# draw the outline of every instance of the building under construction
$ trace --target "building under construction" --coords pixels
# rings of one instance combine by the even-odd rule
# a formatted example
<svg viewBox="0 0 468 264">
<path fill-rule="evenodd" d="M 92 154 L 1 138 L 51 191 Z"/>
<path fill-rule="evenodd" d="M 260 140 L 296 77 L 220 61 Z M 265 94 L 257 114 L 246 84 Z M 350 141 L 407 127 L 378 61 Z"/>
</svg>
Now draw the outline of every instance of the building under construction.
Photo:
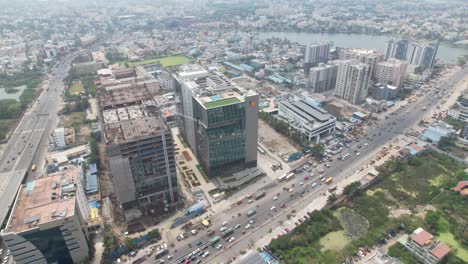
<svg viewBox="0 0 468 264">
<path fill-rule="evenodd" d="M 99 100 L 101 106 L 108 160 L 115 194 L 120 207 L 126 209 L 137 207 L 144 210 L 166 211 L 180 201 L 179 188 L 177 179 L 173 140 L 171 132 L 161 117 L 159 107 L 152 97 L 152 93 L 147 86 L 134 83 L 123 85 L 117 84 L 110 86 L 101 86 L 98 90 Z"/>
</svg>

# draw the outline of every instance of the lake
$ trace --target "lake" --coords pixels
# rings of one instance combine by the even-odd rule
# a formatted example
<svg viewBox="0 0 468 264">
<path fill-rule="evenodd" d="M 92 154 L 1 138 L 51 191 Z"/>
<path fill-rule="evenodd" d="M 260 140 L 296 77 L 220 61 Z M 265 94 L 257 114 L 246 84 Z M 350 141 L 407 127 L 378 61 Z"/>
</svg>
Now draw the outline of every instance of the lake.
<svg viewBox="0 0 468 264">
<path fill-rule="evenodd" d="M 389 35 L 377 35 L 355 34 L 331 33 L 327 33 L 323 34 L 319 33 L 308 33 L 286 32 L 260 32 L 259 37 L 265 39 L 273 37 L 284 38 L 306 45 L 304 44 L 323 41 L 331 41 L 336 46 L 352 48 L 367 48 L 381 50 L 383 53 L 386 48 L 386 42 L 393 38 L 397 38 Z M 446 63 L 456 63 L 457 58 L 462 55 L 468 54 L 468 48 L 456 46 L 445 43 L 440 43 L 436 58 L 441 59 Z"/>
<path fill-rule="evenodd" d="M 26 87 L 27 86 L 21 86 L 13 88 L 17 90 L 17 92 L 15 93 L 7 93 L 5 88 L 1 87 L 0 88 L 0 100 L 5 99 L 14 99 L 18 101 L 19 101 L 19 98 L 23 92 Z"/>
</svg>

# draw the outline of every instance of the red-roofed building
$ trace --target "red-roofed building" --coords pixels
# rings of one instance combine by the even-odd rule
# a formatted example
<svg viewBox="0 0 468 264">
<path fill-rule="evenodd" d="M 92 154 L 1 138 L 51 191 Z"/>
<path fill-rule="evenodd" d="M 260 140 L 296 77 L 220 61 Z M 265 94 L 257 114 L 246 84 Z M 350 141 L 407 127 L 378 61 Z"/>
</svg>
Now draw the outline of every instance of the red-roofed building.
<svg viewBox="0 0 468 264">
<path fill-rule="evenodd" d="M 464 196 L 468 195 L 468 180 L 462 180 L 464 181 L 459 181 L 456 186 L 451 189 L 459 193 Z"/>
<path fill-rule="evenodd" d="M 443 259 L 450 251 L 450 248 L 445 244 L 444 243 L 440 243 L 438 246 L 431 251 L 432 255 L 433 255 L 439 259 Z"/>
<path fill-rule="evenodd" d="M 450 248 L 446 244 L 435 239 L 433 235 L 421 228 L 417 228 L 409 237 L 405 245 L 406 248 L 420 261 L 425 264 L 434 264 L 438 263 L 450 252 Z"/>
<path fill-rule="evenodd" d="M 433 235 L 426 231 L 422 229 L 417 232 L 418 233 L 413 232 L 412 236 L 411 234 L 411 239 L 419 245 L 421 246 L 425 246 L 426 244 L 430 243 L 433 238 Z"/>
</svg>

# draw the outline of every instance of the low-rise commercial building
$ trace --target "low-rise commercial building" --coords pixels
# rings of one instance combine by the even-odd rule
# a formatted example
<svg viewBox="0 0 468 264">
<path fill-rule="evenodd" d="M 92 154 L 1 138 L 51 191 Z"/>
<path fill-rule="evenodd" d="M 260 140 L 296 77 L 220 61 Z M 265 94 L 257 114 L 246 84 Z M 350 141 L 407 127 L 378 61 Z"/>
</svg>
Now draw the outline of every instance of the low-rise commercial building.
<svg viewBox="0 0 468 264">
<path fill-rule="evenodd" d="M 73 64 L 73 68 L 78 75 L 88 75 L 95 74 L 96 72 L 104 67 L 104 63 L 91 61 L 92 62 L 87 62 L 77 63 Z"/>
<path fill-rule="evenodd" d="M 450 252 L 450 248 L 444 243 L 438 240 L 431 234 L 422 228 L 418 228 L 409 236 L 405 244 L 405 246 L 421 263 L 428 264 L 434 264 L 438 263 L 444 259 Z"/>
<path fill-rule="evenodd" d="M 314 140 L 317 144 L 322 137 L 329 135 L 334 132 L 336 123 L 336 118 L 328 113 L 326 110 L 305 100 L 299 99 L 301 100 L 286 100 L 279 103 L 278 110 L 278 114 L 279 118 L 284 119 L 290 125 L 300 131 L 309 141 Z"/>
<path fill-rule="evenodd" d="M 468 122 L 468 107 L 465 107 L 459 104 L 457 104 L 452 107 L 452 108 L 448 110 L 447 115 L 452 118 L 461 121 Z"/>
</svg>

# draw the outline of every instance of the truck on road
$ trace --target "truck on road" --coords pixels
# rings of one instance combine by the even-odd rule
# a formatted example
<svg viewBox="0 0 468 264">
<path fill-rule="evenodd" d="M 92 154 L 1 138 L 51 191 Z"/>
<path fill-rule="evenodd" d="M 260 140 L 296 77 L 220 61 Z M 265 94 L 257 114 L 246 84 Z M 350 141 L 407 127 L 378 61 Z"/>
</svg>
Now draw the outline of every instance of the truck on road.
<svg viewBox="0 0 468 264">
<path fill-rule="evenodd" d="M 212 246 L 217 245 L 215 244 L 219 242 L 221 238 L 218 236 L 213 237 L 210 241 L 210 245 Z"/>
<path fill-rule="evenodd" d="M 255 195 L 255 199 L 258 200 L 266 195 L 266 193 L 267 192 L 264 191 L 260 192 Z"/>
<path fill-rule="evenodd" d="M 254 209 L 252 209 L 247 212 L 247 216 L 250 217 L 256 214 L 256 210 Z"/>
</svg>

